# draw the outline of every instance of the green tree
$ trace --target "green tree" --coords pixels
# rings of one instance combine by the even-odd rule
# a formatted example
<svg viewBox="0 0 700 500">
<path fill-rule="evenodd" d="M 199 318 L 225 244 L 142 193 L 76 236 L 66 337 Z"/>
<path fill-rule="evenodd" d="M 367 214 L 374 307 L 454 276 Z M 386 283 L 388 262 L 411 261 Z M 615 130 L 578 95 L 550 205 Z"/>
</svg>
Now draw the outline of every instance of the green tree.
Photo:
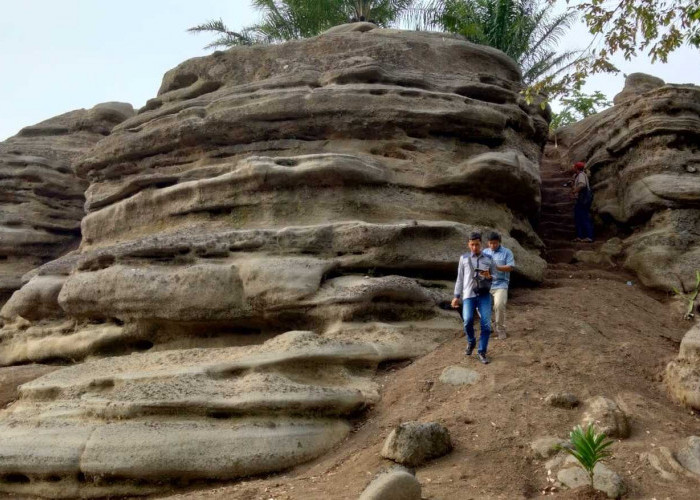
<svg viewBox="0 0 700 500">
<path fill-rule="evenodd" d="M 628 60 L 642 52 L 646 52 L 652 60 L 666 62 L 669 55 L 685 43 L 690 46 L 700 48 L 700 0 L 668 0 L 664 1 L 642 0 L 620 0 L 611 3 L 600 0 L 566 0 L 570 11 L 578 12 L 593 35 L 602 40 L 602 46 L 592 50 L 590 56 L 578 60 L 567 74 L 557 78 L 546 78 L 536 83 L 527 93 L 532 96 L 545 89 L 552 98 L 569 92 L 573 89 L 580 89 L 588 76 L 598 73 L 618 73 L 619 71 L 611 61 L 613 55 L 620 53 Z"/>
<path fill-rule="evenodd" d="M 599 52 L 599 56 L 604 58 L 621 51 L 627 60 L 641 52 L 647 51 L 653 62 L 660 60 L 665 63 L 669 54 L 685 43 L 692 46 L 700 48 L 700 0 L 670 0 L 662 1 L 640 0 L 621 0 L 611 3 L 606 3 L 601 0 L 579 1 L 566 0 L 573 9 L 580 12 L 591 33 L 595 35 L 602 35 L 605 47 Z"/>
<path fill-rule="evenodd" d="M 352 21 L 362 21 L 367 20 L 384 27 L 391 25 L 405 11 L 411 6 L 414 0 L 252 0 L 252 6 L 261 12 L 261 22 L 238 31 L 232 31 L 220 20 L 214 20 L 192 27 L 188 31 L 193 33 L 208 32 L 218 35 L 216 39 L 204 48 L 227 47 L 260 43 L 276 43 L 288 40 L 315 36 L 334 26 Z"/>
<path fill-rule="evenodd" d="M 578 90 L 574 90 L 570 96 L 561 99 L 562 109 L 559 113 L 553 113 L 552 120 L 550 123 L 550 130 L 555 130 L 561 127 L 577 122 L 586 117 L 594 114 L 613 105 L 601 91 L 596 91 L 591 94 L 584 93 Z"/>
<path fill-rule="evenodd" d="M 553 16 L 550 6 L 540 0 L 428 0 L 416 9 L 419 29 L 439 29 L 449 32 L 463 35 L 470 41 L 499 49 L 518 62 L 522 69 L 524 82 L 528 84 L 541 80 L 545 75 L 555 76 L 567 70 L 580 53 L 576 51 L 557 52 L 556 47 L 560 39 L 576 19 L 576 14 L 571 10 Z"/>
</svg>

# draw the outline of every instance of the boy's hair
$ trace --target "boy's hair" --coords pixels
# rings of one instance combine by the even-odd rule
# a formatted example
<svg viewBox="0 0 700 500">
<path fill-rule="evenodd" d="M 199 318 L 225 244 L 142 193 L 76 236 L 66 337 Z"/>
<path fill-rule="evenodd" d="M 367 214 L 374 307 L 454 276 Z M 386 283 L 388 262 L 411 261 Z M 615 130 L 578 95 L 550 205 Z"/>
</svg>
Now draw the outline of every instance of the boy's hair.
<svg viewBox="0 0 700 500">
<path fill-rule="evenodd" d="M 501 242 L 501 238 L 500 234 L 494 231 L 488 234 L 488 241 L 497 241 Z"/>
<path fill-rule="evenodd" d="M 481 241 L 482 237 L 480 232 L 471 232 L 469 236 L 469 241 L 477 240 Z"/>
</svg>

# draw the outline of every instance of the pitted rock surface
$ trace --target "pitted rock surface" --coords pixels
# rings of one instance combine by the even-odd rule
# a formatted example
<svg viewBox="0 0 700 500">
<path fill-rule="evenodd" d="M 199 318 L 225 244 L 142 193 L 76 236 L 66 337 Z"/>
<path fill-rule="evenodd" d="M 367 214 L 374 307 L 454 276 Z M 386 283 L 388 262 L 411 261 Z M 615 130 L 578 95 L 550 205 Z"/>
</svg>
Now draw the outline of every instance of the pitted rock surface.
<svg viewBox="0 0 700 500">
<path fill-rule="evenodd" d="M 597 433 L 604 433 L 607 437 L 616 438 L 627 438 L 630 434 L 630 426 L 626 415 L 613 400 L 600 396 L 596 396 L 585 401 L 585 411 L 582 423 L 585 426 L 593 424 Z"/>
<path fill-rule="evenodd" d="M 221 479 L 284 469 L 319 455 L 344 437 L 349 419 L 379 397 L 372 375 L 378 362 L 411 358 L 428 352 L 460 328 L 454 314 L 444 310 L 450 300 L 457 262 L 471 230 L 499 230 L 518 262 L 513 281 L 540 282 L 543 278 L 542 243 L 528 221 L 540 208 L 539 160 L 547 132 L 547 110 L 523 101 L 519 69 L 503 53 L 447 35 L 386 30 L 364 24 L 285 44 L 237 48 L 186 61 L 166 74 L 159 92 L 137 115 L 123 122 L 78 161 L 75 172 L 88 184 L 79 250 L 34 269 L 0 314 L 5 324 L 0 334 L 0 365 L 46 360 L 87 361 L 23 386 L 19 401 L 0 418 L 13 422 L 12 438 L 0 446 L 0 457 L 30 482 L 0 482 L 0 489 L 18 494 L 53 491 L 44 479 L 54 474 L 76 495 L 99 496 L 149 492 L 179 478 Z M 170 446 L 176 436 L 188 436 L 182 448 Z M 313 330 L 316 334 L 289 334 L 294 330 Z M 225 446 L 211 446 L 218 435 Z"/>
<path fill-rule="evenodd" d="M 590 173 L 590 180 L 595 193 L 593 208 L 602 218 L 633 232 L 623 242 L 622 259 L 626 268 L 635 272 L 645 285 L 669 291 L 682 288 L 681 283 L 688 289 L 693 288 L 700 251 L 700 152 L 697 146 L 700 141 L 700 86 L 666 84 L 657 78 L 637 73 L 628 76 L 624 90 L 617 96 L 613 107 L 570 126 L 557 130 L 559 144 L 563 149 L 565 162 L 585 161 Z"/>
<path fill-rule="evenodd" d="M 24 128 L 16 135 L 0 143 L 0 264 L 0 306 L 23 284 L 22 276 L 32 269 L 77 247 L 80 240 L 80 222 L 84 214 L 84 192 L 88 185 L 88 181 L 77 178 L 72 169 L 78 158 L 111 132 L 115 125 L 134 115 L 132 105 L 120 103 L 103 103 L 89 110 L 76 110 Z"/>
<path fill-rule="evenodd" d="M 665 381 L 670 393 L 676 400 L 697 410 L 700 409 L 700 324 L 695 324 L 684 336 L 681 343 L 678 357 L 667 365 Z"/>
<path fill-rule="evenodd" d="M 417 422 L 405 422 L 394 428 L 386 439 L 381 452 L 382 456 L 401 464 L 411 466 L 418 466 L 431 459 L 445 455 L 452 450 L 452 444 L 449 432 L 444 426 L 434 422 L 425 423 Z"/>
<path fill-rule="evenodd" d="M 402 467 L 396 467 L 393 469 L 379 474 L 366 488 L 359 497 L 359 500 L 419 500 L 422 498 L 421 493 L 421 486 L 414 474 Z"/>
</svg>

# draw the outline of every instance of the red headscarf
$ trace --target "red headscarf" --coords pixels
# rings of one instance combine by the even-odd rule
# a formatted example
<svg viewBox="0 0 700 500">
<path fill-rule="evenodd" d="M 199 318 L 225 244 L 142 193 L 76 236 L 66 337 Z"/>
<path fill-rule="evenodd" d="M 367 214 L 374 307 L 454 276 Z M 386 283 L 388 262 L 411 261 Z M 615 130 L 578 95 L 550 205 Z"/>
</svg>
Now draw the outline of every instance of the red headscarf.
<svg viewBox="0 0 700 500">
<path fill-rule="evenodd" d="M 585 167 L 585 163 L 583 162 L 575 162 L 573 166 L 574 170 L 577 171 L 583 170 Z"/>
</svg>

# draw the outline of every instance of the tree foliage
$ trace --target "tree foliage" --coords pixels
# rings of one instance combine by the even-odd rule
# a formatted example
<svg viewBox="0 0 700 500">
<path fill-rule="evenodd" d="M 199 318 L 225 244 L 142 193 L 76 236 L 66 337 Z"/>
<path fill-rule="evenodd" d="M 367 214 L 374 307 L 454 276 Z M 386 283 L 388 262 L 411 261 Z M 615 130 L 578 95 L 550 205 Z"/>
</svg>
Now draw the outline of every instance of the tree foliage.
<svg viewBox="0 0 700 500">
<path fill-rule="evenodd" d="M 603 44 L 575 62 L 567 74 L 541 80 L 528 89 L 528 97 L 544 91 L 552 98 L 580 88 L 589 76 L 598 73 L 619 73 L 618 69 L 611 61 L 612 55 L 621 54 L 628 60 L 642 52 L 651 57 L 652 62 L 658 61 L 666 62 L 670 54 L 684 44 L 700 48 L 700 0 L 617 0 L 613 2 L 602 0 L 566 0 L 570 10 L 578 12 L 591 33 L 597 37 L 597 42 Z"/>
<path fill-rule="evenodd" d="M 352 21 L 367 20 L 384 27 L 391 25 L 404 11 L 410 7 L 414 0 L 252 0 L 252 4 L 261 14 L 261 22 L 236 32 L 228 29 L 222 20 L 209 21 L 189 29 L 191 33 L 209 32 L 217 34 L 217 38 L 204 48 L 227 47 L 260 43 L 276 43 L 288 40 L 315 36 L 334 26 Z"/>
<path fill-rule="evenodd" d="M 591 94 L 584 93 L 578 90 L 574 90 L 570 96 L 561 99 L 562 109 L 559 113 L 554 113 L 550 125 L 550 130 L 555 130 L 561 127 L 575 123 L 586 117 L 594 114 L 613 105 L 601 91 L 596 91 Z"/>
<path fill-rule="evenodd" d="M 524 82 L 530 84 L 548 75 L 554 76 L 565 71 L 578 55 L 578 51 L 567 51 L 559 52 L 555 49 L 560 39 L 564 35 L 576 18 L 576 14 L 570 10 L 553 16 L 550 6 L 540 0 L 428 0 L 419 7 L 419 27 L 423 29 L 438 29 L 465 36 L 470 41 L 499 49 L 518 62 L 522 69 Z"/>
</svg>

